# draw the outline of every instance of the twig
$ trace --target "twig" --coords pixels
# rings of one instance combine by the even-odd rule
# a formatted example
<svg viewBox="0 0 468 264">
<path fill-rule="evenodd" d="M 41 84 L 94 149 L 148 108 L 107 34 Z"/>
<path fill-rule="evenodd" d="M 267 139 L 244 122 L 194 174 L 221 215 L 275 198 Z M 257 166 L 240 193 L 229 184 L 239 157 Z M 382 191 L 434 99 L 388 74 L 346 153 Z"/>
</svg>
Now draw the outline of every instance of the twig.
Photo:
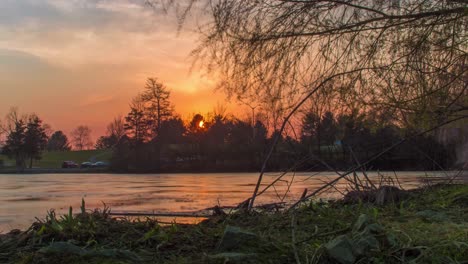
<svg viewBox="0 0 468 264">
<path fill-rule="evenodd" d="M 364 166 L 361 166 L 361 165 L 359 161 L 354 153 L 354 152 L 350 146 L 349 145 L 349 149 L 351 154 L 353 158 L 359 167 L 360 165 L 362 169 L 362 171 L 364 176 L 369 183 L 373 189 L 376 189 L 376 187 L 373 183 L 369 178 L 364 168 Z"/>
</svg>

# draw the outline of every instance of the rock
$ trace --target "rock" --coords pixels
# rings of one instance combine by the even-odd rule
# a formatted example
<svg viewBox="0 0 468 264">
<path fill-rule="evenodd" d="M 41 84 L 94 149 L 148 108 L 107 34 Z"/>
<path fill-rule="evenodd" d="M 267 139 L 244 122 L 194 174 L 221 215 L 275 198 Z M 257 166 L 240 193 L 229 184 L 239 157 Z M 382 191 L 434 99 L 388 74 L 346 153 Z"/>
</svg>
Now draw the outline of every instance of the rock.
<svg viewBox="0 0 468 264">
<path fill-rule="evenodd" d="M 400 201 L 407 197 L 408 193 L 405 191 L 393 186 L 383 186 L 376 190 L 349 191 L 343 198 L 342 201 L 346 204 L 351 204 L 361 202 L 367 202 L 374 203 L 378 205 L 384 205 L 388 203 L 395 203 Z"/>
<path fill-rule="evenodd" d="M 346 193 L 342 200 L 345 204 L 353 204 L 361 202 L 371 202 L 372 198 L 372 192 L 368 191 L 351 191 L 347 193 Z"/>
<path fill-rule="evenodd" d="M 245 231 L 238 227 L 231 226 L 227 226 L 224 232 L 224 234 L 218 247 L 220 251 L 236 251 L 251 250 L 253 248 L 259 247 L 258 246 L 259 237 L 255 234 L 247 231 Z"/>
<path fill-rule="evenodd" d="M 407 196 L 406 192 L 396 187 L 392 186 L 382 186 L 376 191 L 375 196 L 375 203 L 378 205 L 384 205 L 388 203 L 394 203 L 398 202 L 403 199 Z"/>
<path fill-rule="evenodd" d="M 326 244 L 325 247 L 329 256 L 333 259 L 342 264 L 351 264 L 355 262 L 356 261 L 356 257 L 353 252 L 353 248 L 351 240 L 345 235 L 342 235 L 337 237 Z"/>
</svg>

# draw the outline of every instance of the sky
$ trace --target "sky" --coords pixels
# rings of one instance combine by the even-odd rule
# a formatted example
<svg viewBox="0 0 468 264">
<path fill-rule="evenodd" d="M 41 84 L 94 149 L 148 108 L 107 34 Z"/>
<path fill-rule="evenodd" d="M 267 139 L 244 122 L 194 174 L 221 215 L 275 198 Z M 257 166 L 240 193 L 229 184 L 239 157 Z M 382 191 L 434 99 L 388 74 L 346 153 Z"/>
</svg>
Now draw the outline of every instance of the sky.
<svg viewBox="0 0 468 264">
<path fill-rule="evenodd" d="M 92 129 L 94 138 L 104 134 L 106 125 L 116 116 L 128 114 L 130 99 L 143 90 L 146 78 L 155 76 L 172 91 L 171 100 L 175 106 L 175 110 L 184 117 L 194 113 L 206 113 L 225 100 L 225 96 L 219 92 L 214 92 L 215 80 L 197 68 L 192 69 L 192 60 L 188 54 L 196 47 L 198 38 L 191 21 L 185 24 L 183 31 L 178 32 L 176 17 L 145 5 L 145 0 L 0 0 L 0 117 L 4 117 L 11 107 L 18 107 L 21 113 L 36 113 L 55 130 L 61 130 L 68 133 L 78 125 L 87 125 Z"/>
</svg>

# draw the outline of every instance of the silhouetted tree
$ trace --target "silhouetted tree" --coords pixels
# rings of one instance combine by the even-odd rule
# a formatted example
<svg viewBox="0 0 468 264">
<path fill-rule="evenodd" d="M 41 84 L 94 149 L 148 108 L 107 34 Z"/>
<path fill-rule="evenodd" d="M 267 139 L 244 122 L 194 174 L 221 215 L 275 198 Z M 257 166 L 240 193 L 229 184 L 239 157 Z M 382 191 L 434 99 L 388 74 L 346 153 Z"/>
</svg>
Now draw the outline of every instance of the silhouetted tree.
<svg viewBox="0 0 468 264">
<path fill-rule="evenodd" d="M 97 149 L 103 150 L 101 149 L 110 149 L 115 146 L 118 142 L 118 140 L 116 136 L 115 135 L 111 135 L 109 136 L 100 136 L 96 142 L 95 147 Z"/>
<path fill-rule="evenodd" d="M 319 130 L 321 120 L 319 116 L 315 113 L 311 111 L 308 111 L 304 116 L 302 120 L 302 135 L 301 140 L 304 146 L 307 146 L 308 153 L 312 153 L 314 148 L 313 146 L 316 145 L 318 150 L 317 151 L 321 150 L 320 149 L 320 128 Z"/>
<path fill-rule="evenodd" d="M 152 132 L 158 135 L 162 121 L 169 119 L 172 115 L 173 110 L 169 100 L 170 95 L 170 91 L 161 83 L 155 78 L 148 78 L 146 83 L 145 90 L 141 95 L 142 102 L 146 103 L 146 109 L 148 113 L 148 119 L 151 123 Z"/>
<path fill-rule="evenodd" d="M 106 134 L 107 132 L 107 136 L 114 136 L 117 140 L 121 140 L 119 139 L 126 134 L 125 125 L 125 121 L 123 117 L 119 116 L 115 118 L 114 118 L 112 122 L 108 124 Z"/>
<path fill-rule="evenodd" d="M 71 148 L 67 136 L 61 131 L 55 131 L 51 136 L 48 141 L 47 146 L 47 150 L 50 151 L 69 151 Z"/>
<path fill-rule="evenodd" d="M 26 156 L 28 157 L 30 162 L 29 164 L 29 168 L 32 168 L 33 160 L 40 160 L 42 156 L 42 152 L 46 149 L 47 143 L 47 136 L 45 130 L 42 125 L 42 120 L 35 115 L 30 116 L 26 125 L 26 128 L 24 140 Z"/>
<path fill-rule="evenodd" d="M 145 114 L 145 108 L 143 103 L 141 97 L 137 97 L 132 100 L 130 107 L 130 111 L 125 118 L 125 122 L 124 127 L 127 132 L 130 139 L 137 145 L 142 143 L 148 140 L 150 136 L 150 128 L 151 122 Z"/>
<path fill-rule="evenodd" d="M 19 119 L 15 121 L 15 122 L 8 132 L 5 144 L 2 149 L 3 154 L 7 155 L 10 158 L 15 159 L 16 164 L 17 168 L 25 168 L 25 162 L 27 158 L 25 148 L 25 137 L 26 125 L 23 119 Z"/>
<path fill-rule="evenodd" d="M 91 129 L 87 126 L 84 125 L 80 125 L 71 132 L 72 140 L 73 144 L 76 149 L 81 150 L 90 149 L 93 145 L 93 143 L 91 137 Z"/>
<path fill-rule="evenodd" d="M 190 122 L 187 126 L 187 133 L 190 138 L 191 138 L 192 142 L 200 143 L 200 141 L 202 133 L 206 131 L 207 127 L 207 123 L 204 118 L 201 114 L 195 114 Z"/>
<path fill-rule="evenodd" d="M 331 112 L 326 112 L 322 118 L 321 117 L 320 126 L 320 134 L 322 142 L 326 145 L 333 145 L 336 139 L 337 133 L 338 132 L 336 124 L 333 113 Z"/>
<path fill-rule="evenodd" d="M 167 120 L 164 120 L 161 124 L 157 138 L 158 141 L 160 141 L 165 144 L 172 144 L 183 143 L 184 139 L 184 136 L 186 132 L 186 129 L 182 120 L 178 117 L 174 117 Z"/>
</svg>

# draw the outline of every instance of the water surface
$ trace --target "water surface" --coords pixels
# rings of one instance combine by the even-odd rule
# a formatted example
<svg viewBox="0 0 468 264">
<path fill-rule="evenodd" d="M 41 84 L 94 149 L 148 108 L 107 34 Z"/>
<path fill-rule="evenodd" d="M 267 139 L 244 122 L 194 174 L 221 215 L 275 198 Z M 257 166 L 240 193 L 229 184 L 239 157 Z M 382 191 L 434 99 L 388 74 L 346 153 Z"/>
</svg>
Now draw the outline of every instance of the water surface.
<svg viewBox="0 0 468 264">
<path fill-rule="evenodd" d="M 102 208 L 104 203 L 114 211 L 144 212 L 188 212 L 204 209 L 218 204 L 224 206 L 236 205 L 247 198 L 253 192 L 257 179 L 258 173 L 203 173 L 199 174 L 46 174 L 27 175 L 15 174 L 8 174 L 0 175 L 0 233 L 16 228 L 24 229 L 30 226 L 36 217 L 42 219 L 46 214 L 47 210 L 54 209 L 59 213 L 66 213 L 70 205 L 78 212 L 82 197 L 86 202 L 87 208 Z M 290 202 L 298 199 L 306 188 L 311 191 L 338 176 L 330 171 L 321 173 L 300 173 L 290 174 L 258 198 L 258 204 L 283 201 Z M 398 172 L 399 183 L 405 188 L 414 188 L 421 184 L 419 178 L 427 175 L 422 172 Z M 322 198 L 334 198 L 341 195 L 337 190 L 341 191 L 349 187 L 347 182 L 341 182 L 335 189 L 331 189 L 321 194 Z M 269 173 L 264 178 L 263 187 L 273 181 L 280 174 L 276 173 Z M 370 173 L 370 177 L 376 181 L 380 177 L 375 173 Z M 437 176 L 441 173 L 433 173 L 429 176 Z M 394 172 L 383 175 L 392 176 Z M 293 182 L 288 191 L 289 184 Z"/>
</svg>

